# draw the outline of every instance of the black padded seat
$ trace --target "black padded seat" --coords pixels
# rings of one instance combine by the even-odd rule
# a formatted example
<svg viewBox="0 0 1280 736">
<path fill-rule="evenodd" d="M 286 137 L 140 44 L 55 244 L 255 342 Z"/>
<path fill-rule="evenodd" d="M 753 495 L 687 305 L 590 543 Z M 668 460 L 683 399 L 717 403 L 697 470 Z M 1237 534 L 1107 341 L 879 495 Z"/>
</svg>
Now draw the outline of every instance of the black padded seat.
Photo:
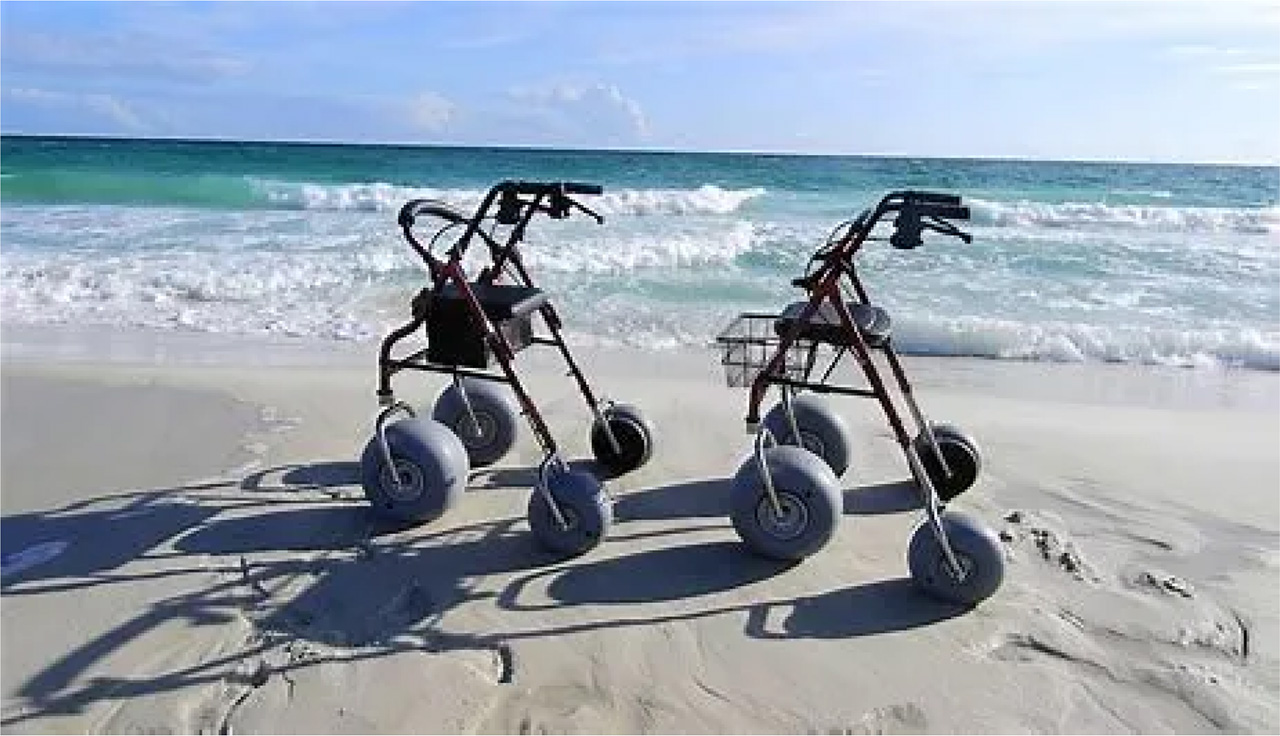
<svg viewBox="0 0 1280 736">
<path fill-rule="evenodd" d="M 471 289 L 480 303 L 487 317 L 494 322 L 526 317 L 547 303 L 549 297 L 539 288 L 515 285 L 488 285 L 476 283 L 468 283 Z M 446 285 L 439 297 L 445 300 L 454 300 L 461 301 L 462 297 L 456 285 L 451 282 Z"/>
<path fill-rule="evenodd" d="M 834 306 L 825 300 L 803 326 L 799 334 L 800 338 L 838 346 L 852 346 L 851 336 L 844 330 Z M 888 343 L 891 333 L 891 321 L 888 313 L 879 307 L 857 303 L 845 303 L 852 317 L 869 346 L 875 348 L 882 347 Z M 786 307 L 776 321 L 775 328 L 780 336 L 788 333 L 799 319 L 804 309 L 808 306 L 808 302 L 795 302 Z"/>
</svg>

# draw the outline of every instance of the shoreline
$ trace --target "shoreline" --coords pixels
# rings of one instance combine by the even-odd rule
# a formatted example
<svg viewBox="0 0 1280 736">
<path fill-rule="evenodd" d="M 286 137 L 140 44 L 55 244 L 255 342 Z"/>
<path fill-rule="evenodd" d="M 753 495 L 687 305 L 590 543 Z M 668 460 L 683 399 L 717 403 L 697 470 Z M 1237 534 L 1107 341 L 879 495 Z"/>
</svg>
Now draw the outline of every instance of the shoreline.
<svg viewBox="0 0 1280 736">
<path fill-rule="evenodd" d="M 1189 367 L 1110 362 L 1058 362 L 958 356 L 900 355 L 911 384 L 922 391 L 932 388 L 976 392 L 1007 398 L 1058 400 L 1095 404 L 1241 410 L 1280 414 L 1280 373 L 1233 367 Z M 156 364 L 232 368 L 314 368 L 363 371 L 375 382 L 379 340 L 344 341 L 305 337 L 251 336 L 138 328 L 51 326 L 0 323 L 0 360 L 6 364 L 85 365 L 99 362 L 142 367 Z M 709 386 L 725 387 L 719 347 L 709 341 L 706 346 L 651 349 L 625 345 L 578 344 L 571 335 L 565 339 L 576 360 L 602 364 L 611 373 L 632 377 L 670 375 L 684 380 L 707 379 Z M 516 369 L 537 372 L 561 369 L 561 359 L 550 348 L 532 348 L 517 354 Z M 861 374 L 837 373 L 847 385 L 863 384 Z M 893 380 L 882 358 L 876 362 L 884 379 Z M 1037 376 L 1054 385 L 1052 393 L 1037 387 Z M 400 344 L 397 355 L 414 342 L 411 337 Z M 845 358 L 842 369 L 852 368 L 853 358 Z"/>
</svg>

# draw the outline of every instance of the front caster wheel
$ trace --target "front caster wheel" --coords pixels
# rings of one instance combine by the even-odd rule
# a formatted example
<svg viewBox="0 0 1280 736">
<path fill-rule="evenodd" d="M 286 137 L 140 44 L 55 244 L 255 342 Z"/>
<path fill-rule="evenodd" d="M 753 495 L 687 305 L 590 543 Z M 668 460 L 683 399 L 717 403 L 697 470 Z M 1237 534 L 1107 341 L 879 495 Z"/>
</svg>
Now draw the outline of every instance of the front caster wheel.
<svg viewBox="0 0 1280 736">
<path fill-rule="evenodd" d="M 952 550 L 963 571 L 961 578 L 956 577 L 928 520 L 922 521 L 912 535 L 908 550 L 908 563 L 913 582 L 928 595 L 949 602 L 972 607 L 990 596 L 1001 586 L 1005 563 L 1000 543 L 994 532 L 979 520 L 965 514 L 949 511 L 942 516 L 942 526 Z"/>
<path fill-rule="evenodd" d="M 554 498 L 564 523 L 560 523 L 541 489 L 535 489 L 530 496 L 528 507 L 528 521 L 533 534 L 544 547 L 554 552 L 570 555 L 578 555 L 598 546 L 607 535 L 612 522 L 612 505 L 599 480 L 589 474 L 578 471 L 551 472 L 547 481 L 547 489 Z"/>
<path fill-rule="evenodd" d="M 943 469 L 923 433 L 917 436 L 914 441 L 916 451 L 941 501 L 945 503 L 960 495 L 975 483 L 981 470 L 981 455 L 976 441 L 967 433 L 951 424 L 931 424 L 934 436 L 950 471 L 949 476 Z"/>
<path fill-rule="evenodd" d="M 461 440 L 472 466 L 483 467 L 499 461 L 515 444 L 519 410 L 510 390 L 497 382 L 479 379 L 463 378 L 444 389 L 436 400 L 432 412 L 432 417 L 451 429 Z M 468 414 L 468 402 L 472 410 Z"/>
<path fill-rule="evenodd" d="M 590 439 L 593 452 L 598 462 L 614 475 L 620 475 L 640 467 L 651 458 L 653 446 L 653 428 L 636 407 L 628 405 L 613 405 L 602 411 L 603 415 L 618 444 L 619 450 L 615 451 L 601 422 L 597 420 L 592 427 Z"/>
<path fill-rule="evenodd" d="M 827 464 L 809 450 L 785 445 L 766 448 L 762 453 L 779 503 L 776 507 L 770 498 L 755 455 L 747 457 L 732 481 L 730 505 L 733 525 L 746 545 L 758 555 L 780 560 L 797 561 L 817 552 L 829 542 L 841 517 L 842 499 L 838 480 Z"/>
<path fill-rule="evenodd" d="M 818 456 L 828 465 L 837 477 L 842 476 L 850 464 L 851 435 L 842 417 L 837 413 L 819 396 L 812 394 L 801 394 L 791 399 L 796 423 L 800 437 L 796 438 L 787 415 L 784 402 L 777 403 L 764 417 L 762 425 L 769 429 L 777 443 L 801 446 Z"/>
<path fill-rule="evenodd" d="M 467 455 L 459 439 L 441 423 L 425 418 L 406 418 L 385 426 L 385 435 L 389 448 L 393 466 L 388 468 L 376 436 L 367 443 L 361 458 L 361 482 L 367 498 L 376 514 L 402 521 L 422 522 L 437 518 L 453 507 L 464 491 L 469 471 Z"/>
</svg>

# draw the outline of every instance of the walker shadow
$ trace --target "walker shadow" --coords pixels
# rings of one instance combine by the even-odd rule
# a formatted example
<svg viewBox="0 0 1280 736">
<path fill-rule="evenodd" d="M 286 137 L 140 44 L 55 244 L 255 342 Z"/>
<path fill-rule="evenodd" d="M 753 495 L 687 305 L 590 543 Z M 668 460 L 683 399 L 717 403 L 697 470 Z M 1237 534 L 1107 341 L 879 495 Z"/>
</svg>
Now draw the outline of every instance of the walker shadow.
<svg viewBox="0 0 1280 736">
<path fill-rule="evenodd" d="M 362 503 L 331 504 L 314 494 L 349 491 L 356 463 L 326 462 L 269 469 L 235 482 L 208 486 L 196 507 L 131 515 L 141 526 L 118 535 L 117 553 L 102 559 L 70 558 L 60 567 L 32 567 L 16 594 L 59 594 L 84 584 L 80 577 L 121 564 L 169 540 L 171 549 L 153 557 L 166 566 L 155 573 L 187 580 L 177 595 L 141 604 L 142 612 L 59 657 L 13 692 L 22 707 L 0 721 L 7 729 L 41 714 L 82 712 L 94 703 L 212 683 L 245 687 L 243 671 L 297 640 L 326 643 L 327 653 L 301 659 L 276 656 L 270 667 L 272 675 L 327 662 L 377 658 L 407 649 L 494 651 L 510 660 L 510 642 L 739 613 L 747 636 L 767 639 L 856 637 L 926 625 L 959 613 L 918 594 L 906 580 L 877 582 L 799 599 L 717 603 L 722 594 L 785 572 L 793 565 L 754 557 L 736 540 L 675 544 L 622 554 L 607 541 L 582 557 L 567 560 L 541 550 L 521 517 L 451 527 L 446 519 L 421 525 L 387 524 Z M 216 627 L 247 618 L 257 633 L 237 652 L 153 674 L 91 675 L 94 668 L 122 647 L 175 620 L 192 627 Z M 650 488 L 619 496 L 616 506 L 617 522 L 715 517 L 717 529 L 726 526 L 728 480 L 707 479 Z M 439 628 L 443 615 L 465 604 L 490 600 L 504 613 L 473 632 Z M 93 581 L 97 585 L 126 584 L 151 574 L 124 574 Z M 780 630 L 767 628 L 770 610 L 789 610 Z M 139 512 L 170 490 L 138 493 Z M 523 599 L 531 585 L 541 585 L 546 595 L 535 604 Z M 103 523 L 102 512 L 94 511 L 76 524 Z M 634 615 L 618 615 L 616 604 L 634 604 Z M 527 478 L 516 468 L 499 480 Z M 521 612 L 540 612 L 523 626 Z M 661 530 L 678 541 L 683 529 Z M 572 611 L 557 624 L 555 610 Z M 296 492 L 298 499 L 271 497 Z"/>
<path fill-rule="evenodd" d="M 918 488 L 913 480 L 903 480 L 845 489 L 843 509 L 845 514 L 864 515 L 888 514 L 919 510 L 923 508 Z"/>
<path fill-rule="evenodd" d="M 619 520 L 659 520 L 698 517 L 727 519 L 730 512 L 730 497 L 732 482 L 731 478 L 710 478 L 689 481 L 630 492 L 620 496 L 615 503 L 615 518 Z M 922 509 L 919 493 L 913 481 L 903 480 L 843 489 L 843 513 L 855 515 L 873 515 L 897 513 Z"/>
<path fill-rule="evenodd" d="M 741 543 L 717 541 L 679 546 L 671 546 L 573 564 L 533 574 L 512 582 L 499 598 L 499 604 L 510 610 L 546 610 L 564 607 L 597 604 L 632 604 L 682 600 L 726 591 L 771 577 L 790 568 L 794 564 L 764 559 L 750 554 Z M 557 603 L 541 606 L 533 606 L 517 602 L 522 590 L 541 577 L 547 577 L 546 594 Z"/>
<path fill-rule="evenodd" d="M 731 479 L 726 478 L 708 478 L 710 479 L 691 480 L 627 492 L 618 496 L 614 505 L 614 513 L 616 521 L 669 520 L 695 518 L 714 518 L 723 521 L 725 526 L 729 523 Z"/>
<path fill-rule="evenodd" d="M 350 461 L 318 462 L 310 465 L 292 464 L 266 469 L 246 476 L 240 483 L 240 488 L 247 491 L 264 492 L 294 492 L 338 490 L 353 486 L 358 488 L 361 484 L 359 463 Z"/>
<path fill-rule="evenodd" d="M 670 602 L 713 596 L 781 574 L 799 564 L 764 559 L 749 553 L 741 543 L 718 541 L 663 548 L 578 563 L 527 575 L 509 584 L 498 598 L 498 606 L 512 611 L 551 611 L 568 608 Z M 899 578 L 856 585 L 813 596 L 724 605 L 710 605 L 687 612 L 581 622 L 558 628 L 542 628 L 538 636 L 626 626 L 653 624 L 701 618 L 728 613 L 745 613 L 744 633 L 754 638 L 771 639 L 801 638 L 846 639 L 926 626 L 967 612 L 968 608 L 935 600 L 918 591 L 909 578 Z M 539 605 L 519 602 L 525 589 L 545 578 L 544 591 L 555 602 Z M 772 609 L 789 610 L 780 630 L 770 630 L 766 624 Z M 493 635 L 507 641 L 536 635 L 510 632 Z"/>
<path fill-rule="evenodd" d="M 805 638 L 828 639 L 846 639 L 922 627 L 964 614 L 969 608 L 931 598 L 920 592 L 909 578 L 895 578 L 865 583 L 816 596 L 800 598 L 786 603 L 791 606 L 791 613 L 784 619 L 781 631 L 769 631 L 767 626 L 769 603 L 750 608 L 745 632 L 752 637 L 772 639 Z"/>
<path fill-rule="evenodd" d="M 482 489 L 518 487 L 532 489 L 539 483 L 539 466 L 511 466 L 494 466 L 482 468 L 472 468 L 469 477 L 469 488 L 478 488 Z M 605 467 L 593 458 L 580 458 L 566 461 L 570 470 L 585 473 L 606 482 L 613 477 Z"/>
<path fill-rule="evenodd" d="M 0 572 L 0 586 L 6 595 L 19 595 L 26 592 L 21 586 L 42 581 L 55 581 L 63 589 L 93 585 L 97 581 L 110 578 L 111 571 L 144 556 L 157 547 L 214 516 L 220 511 L 198 503 L 197 492 L 229 488 L 233 484 L 217 482 L 162 489 L 108 493 L 54 510 L 0 516 L 0 552 L 3 562 Z"/>
</svg>

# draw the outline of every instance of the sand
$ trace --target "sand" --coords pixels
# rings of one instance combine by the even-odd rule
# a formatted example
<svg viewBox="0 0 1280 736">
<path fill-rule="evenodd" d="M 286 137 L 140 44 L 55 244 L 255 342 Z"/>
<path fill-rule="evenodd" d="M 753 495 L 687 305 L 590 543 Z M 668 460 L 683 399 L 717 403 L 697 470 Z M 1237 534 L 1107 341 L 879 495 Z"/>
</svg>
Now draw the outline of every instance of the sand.
<svg viewBox="0 0 1280 736">
<path fill-rule="evenodd" d="M 984 448 L 984 475 L 954 506 L 987 521 L 1001 536 L 1008 570 L 1001 590 L 973 610 L 939 603 L 912 587 L 905 562 L 906 541 L 921 515 L 901 456 L 873 402 L 837 399 L 857 439 L 852 469 L 842 478 L 845 515 L 829 547 L 797 566 L 749 555 L 727 518 L 728 480 L 751 445 L 743 426 L 746 392 L 726 387 L 714 351 L 642 352 L 600 347 L 576 351 L 601 394 L 641 406 L 657 427 L 656 455 L 641 470 L 608 482 L 617 517 L 607 542 L 578 558 L 562 559 L 537 548 L 524 513 L 539 453 L 525 427 L 514 451 L 495 466 L 475 471 L 460 506 L 428 525 L 393 526 L 370 515 L 355 465 L 376 416 L 374 347 L 122 332 L 33 330 L 5 326 L 1 402 L 3 730 L 16 733 L 514 733 L 1279 732 L 1280 728 L 1280 376 L 1246 372 L 907 358 L 925 412 L 971 430 Z M 522 352 L 522 372 L 570 461 L 589 459 L 589 413 L 552 354 Z M 396 379 L 397 393 L 418 405 L 429 403 L 445 379 L 427 374 Z"/>
</svg>

